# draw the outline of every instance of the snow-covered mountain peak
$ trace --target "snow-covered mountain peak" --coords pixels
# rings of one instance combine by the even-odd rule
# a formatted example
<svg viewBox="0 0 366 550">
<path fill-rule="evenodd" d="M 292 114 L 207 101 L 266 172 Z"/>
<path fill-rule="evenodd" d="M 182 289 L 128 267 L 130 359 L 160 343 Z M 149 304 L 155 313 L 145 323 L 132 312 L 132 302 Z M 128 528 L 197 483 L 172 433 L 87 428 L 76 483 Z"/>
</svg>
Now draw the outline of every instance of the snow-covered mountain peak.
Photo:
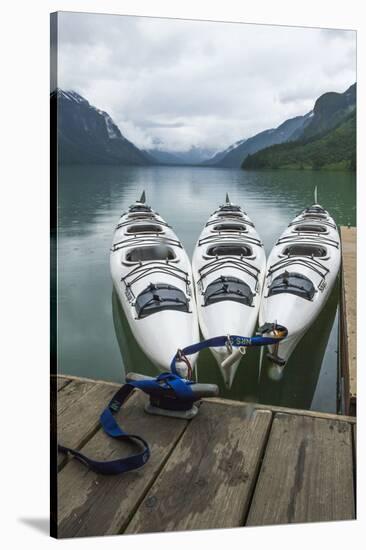
<svg viewBox="0 0 366 550">
<path fill-rule="evenodd" d="M 76 92 L 72 90 L 62 90 L 61 88 L 57 88 L 56 91 L 58 98 L 61 98 L 66 100 L 75 102 L 80 104 L 81 103 L 88 104 L 87 100 L 85 99 L 80 95 Z"/>
</svg>

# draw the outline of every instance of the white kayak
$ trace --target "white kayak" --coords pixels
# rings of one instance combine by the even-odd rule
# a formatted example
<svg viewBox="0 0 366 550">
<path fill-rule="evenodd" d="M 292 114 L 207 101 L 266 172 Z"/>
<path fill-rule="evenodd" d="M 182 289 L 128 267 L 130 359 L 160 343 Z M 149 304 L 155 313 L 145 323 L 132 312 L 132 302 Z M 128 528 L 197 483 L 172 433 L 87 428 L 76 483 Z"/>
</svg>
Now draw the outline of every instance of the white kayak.
<svg viewBox="0 0 366 550">
<path fill-rule="evenodd" d="M 113 283 L 123 309 L 136 341 L 150 360 L 161 370 L 170 370 L 171 360 L 178 350 L 199 341 L 199 332 L 197 312 L 193 295 L 192 272 L 189 259 L 181 243 L 172 229 L 158 214 L 145 204 L 145 192 L 141 199 L 131 206 L 127 212 L 122 215 L 115 230 L 110 255 L 110 266 Z M 176 364 L 181 373 L 187 374 L 187 368 L 182 360 Z M 194 367 L 196 356 L 190 356 L 190 366 Z"/>
<path fill-rule="evenodd" d="M 315 320 L 324 306 L 335 283 L 340 266 L 340 241 L 336 223 L 325 209 L 317 203 L 302 212 L 292 221 L 276 243 L 271 252 L 267 262 L 267 269 L 266 278 L 259 318 L 260 325 L 277 323 L 286 327 L 288 331 L 288 336 L 276 346 L 269 346 L 269 359 L 281 367 L 285 365 L 299 341 Z"/>
<path fill-rule="evenodd" d="M 192 264 L 199 321 L 202 333 L 205 339 L 225 335 L 252 336 L 256 326 L 266 266 L 265 252 L 262 243 L 253 223 L 240 206 L 232 204 L 227 195 L 225 203 L 210 216 L 196 244 Z M 240 359 L 236 359 L 232 364 L 222 364 L 229 356 L 231 351 L 229 347 L 211 348 L 220 367 L 226 386 L 231 387 Z"/>
</svg>

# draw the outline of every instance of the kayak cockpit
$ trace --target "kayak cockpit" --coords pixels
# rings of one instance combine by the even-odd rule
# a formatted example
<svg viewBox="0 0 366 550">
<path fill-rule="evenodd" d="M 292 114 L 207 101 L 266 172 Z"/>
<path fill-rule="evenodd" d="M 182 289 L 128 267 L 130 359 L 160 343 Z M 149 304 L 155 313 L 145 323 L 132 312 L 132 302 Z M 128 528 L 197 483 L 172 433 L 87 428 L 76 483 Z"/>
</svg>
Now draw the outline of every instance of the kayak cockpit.
<svg viewBox="0 0 366 550">
<path fill-rule="evenodd" d="M 229 222 L 224 222 L 216 225 L 212 228 L 212 231 L 219 232 L 248 232 L 248 230 L 247 226 L 241 223 Z"/>
<path fill-rule="evenodd" d="M 159 233 L 163 232 L 163 228 L 159 225 L 151 223 L 152 224 L 148 224 L 140 223 L 142 224 L 131 225 L 127 227 L 126 232 L 126 233 L 131 234 L 138 234 L 145 233 L 143 234 Z"/>
<path fill-rule="evenodd" d="M 281 255 L 284 256 L 306 256 L 325 259 L 327 257 L 328 253 L 326 248 L 320 245 L 311 243 L 307 243 L 296 243 L 288 245 L 282 250 Z"/>
<path fill-rule="evenodd" d="M 218 244 L 208 247 L 206 251 L 206 255 L 211 257 L 226 256 L 253 257 L 253 249 L 248 245 L 244 244 L 226 243 L 222 244 Z"/>
<path fill-rule="evenodd" d="M 327 227 L 323 225 L 317 224 L 305 223 L 307 224 L 300 224 L 294 227 L 292 231 L 299 233 L 314 233 L 318 234 L 321 233 L 325 234 L 329 232 Z"/>
<path fill-rule="evenodd" d="M 167 261 L 176 260 L 176 255 L 174 251 L 171 247 L 160 244 L 155 245 L 147 246 L 141 246 L 135 247 L 130 249 L 126 252 L 125 261 L 131 263 L 135 263 L 155 261 Z"/>
</svg>

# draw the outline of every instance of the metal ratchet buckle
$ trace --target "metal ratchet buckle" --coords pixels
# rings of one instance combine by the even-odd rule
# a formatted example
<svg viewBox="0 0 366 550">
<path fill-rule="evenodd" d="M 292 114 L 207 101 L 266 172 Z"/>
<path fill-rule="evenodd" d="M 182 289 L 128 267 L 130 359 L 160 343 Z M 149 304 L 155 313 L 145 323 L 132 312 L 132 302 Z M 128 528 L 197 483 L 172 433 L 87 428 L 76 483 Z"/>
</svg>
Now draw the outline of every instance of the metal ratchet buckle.
<svg viewBox="0 0 366 550">
<path fill-rule="evenodd" d="M 273 326 L 273 332 L 276 338 L 282 339 L 286 337 L 288 333 L 288 331 L 285 327 L 281 325 L 277 325 L 277 323 L 274 323 Z"/>
</svg>

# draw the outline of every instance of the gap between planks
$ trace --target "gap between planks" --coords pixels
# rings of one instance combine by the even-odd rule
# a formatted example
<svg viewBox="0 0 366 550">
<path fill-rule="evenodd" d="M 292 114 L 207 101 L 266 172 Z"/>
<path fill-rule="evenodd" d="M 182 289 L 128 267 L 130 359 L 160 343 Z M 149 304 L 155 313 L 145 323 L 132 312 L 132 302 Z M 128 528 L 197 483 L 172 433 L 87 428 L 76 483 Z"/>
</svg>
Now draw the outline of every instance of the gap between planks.
<svg viewBox="0 0 366 550">
<path fill-rule="evenodd" d="M 51 374 L 51 378 L 55 378 L 64 380 L 68 380 L 70 382 L 75 381 L 92 383 L 97 384 L 101 384 L 115 387 L 116 388 L 120 388 L 123 383 L 123 381 L 119 382 L 114 382 L 102 380 L 87 378 L 89 377 L 82 377 L 73 375 L 63 374 Z"/>
<path fill-rule="evenodd" d="M 272 415 L 271 411 L 253 411 L 249 414 L 243 407 L 229 408 L 217 403 L 212 404 L 204 402 L 198 416 L 191 421 L 179 443 L 136 512 L 125 531 L 126 534 L 214 528 L 237 527 L 241 526 L 251 499 L 258 471 L 270 430 Z"/>
<path fill-rule="evenodd" d="M 124 534 L 129 525 L 141 504 L 157 479 L 163 470 L 178 444 L 179 444 L 187 429 L 189 425 L 189 420 L 187 422 L 175 444 L 168 453 L 165 459 L 163 459 L 161 466 L 154 477 L 151 478 L 151 481 L 141 496 L 136 505 L 131 511 L 131 513 L 128 518 L 121 526 L 117 534 Z"/>
<path fill-rule="evenodd" d="M 297 523 L 321 521 L 337 521 L 355 518 L 354 497 L 354 485 L 352 431 L 352 425 L 347 422 L 337 422 L 333 420 L 279 413 L 275 415 L 263 463 L 246 524 L 252 526 Z"/>
<path fill-rule="evenodd" d="M 316 418 L 322 418 L 331 420 L 342 421 L 352 424 L 356 424 L 356 416 L 351 416 L 339 415 L 332 413 L 328 413 L 320 411 L 315 411 L 289 408 L 285 407 L 263 404 L 252 402 L 238 401 L 217 397 L 210 398 L 203 398 L 201 401 L 213 403 L 219 403 L 230 406 L 239 406 L 246 407 L 257 410 L 268 410 L 274 413 L 280 413 L 304 416 Z"/>
<path fill-rule="evenodd" d="M 59 537 L 92 536 L 110 534 L 117 534 L 126 524 L 164 465 L 181 434 L 186 429 L 187 421 L 150 416 L 142 412 L 146 399 L 142 392 L 135 392 L 128 401 L 125 408 L 116 415 L 117 421 L 121 421 L 123 428 L 130 433 L 137 433 L 149 441 L 151 452 L 150 461 L 141 469 L 126 473 L 121 476 L 105 476 L 86 469 L 74 460 L 70 460 L 66 467 L 59 473 Z M 83 452 L 98 460 L 104 460 L 126 456 L 137 448 L 133 445 L 112 440 L 100 430 L 83 448 Z"/>
</svg>

